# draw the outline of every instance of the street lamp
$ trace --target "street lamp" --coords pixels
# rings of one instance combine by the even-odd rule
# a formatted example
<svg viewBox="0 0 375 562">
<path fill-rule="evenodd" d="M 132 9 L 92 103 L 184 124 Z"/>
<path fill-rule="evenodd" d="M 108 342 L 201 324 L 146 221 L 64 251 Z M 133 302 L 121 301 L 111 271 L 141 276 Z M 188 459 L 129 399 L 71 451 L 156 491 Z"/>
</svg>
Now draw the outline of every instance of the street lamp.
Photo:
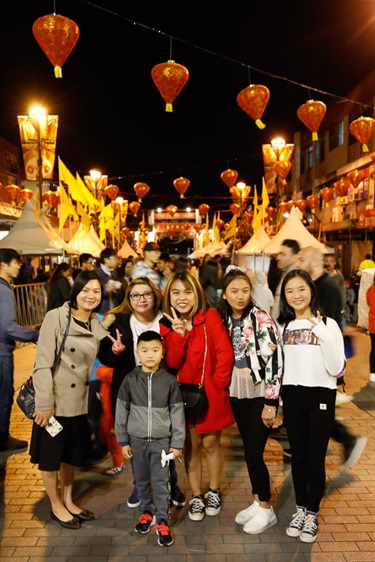
<svg viewBox="0 0 375 562">
<path fill-rule="evenodd" d="M 117 204 L 119 208 L 118 233 L 118 248 L 120 251 L 121 245 L 121 218 L 124 218 L 126 224 L 126 220 L 128 209 L 128 200 L 126 200 L 122 197 L 120 196 L 115 199 L 115 203 Z"/>
<path fill-rule="evenodd" d="M 97 198 L 97 187 L 102 175 L 100 171 L 96 169 L 91 169 L 89 172 L 90 177 L 94 184 L 94 196 L 96 200 Z"/>
<path fill-rule="evenodd" d="M 46 116 L 46 110 L 39 106 L 34 106 L 29 112 L 30 121 L 35 129 L 37 133 L 37 145 L 38 157 L 37 161 L 38 173 L 38 184 L 39 200 L 39 204 L 40 212 L 42 209 L 42 193 L 43 169 L 42 162 L 41 139 L 41 122 L 42 118 L 45 122 Z"/>
</svg>

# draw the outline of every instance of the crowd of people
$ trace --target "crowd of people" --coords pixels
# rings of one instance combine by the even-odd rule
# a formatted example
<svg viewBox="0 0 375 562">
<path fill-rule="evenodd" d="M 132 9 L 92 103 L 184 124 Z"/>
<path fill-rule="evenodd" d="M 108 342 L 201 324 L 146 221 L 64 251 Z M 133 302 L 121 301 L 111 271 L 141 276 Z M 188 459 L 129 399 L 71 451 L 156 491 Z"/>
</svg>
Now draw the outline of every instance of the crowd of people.
<svg viewBox="0 0 375 562">
<path fill-rule="evenodd" d="M 132 470 L 133 488 L 127 500 L 128 508 L 140 508 L 141 515 L 134 531 L 146 535 L 154 526 L 160 546 L 170 546 L 175 541 L 169 526 L 170 506 L 183 507 L 188 501 L 179 486 L 175 461 L 183 459 L 190 490 L 188 517 L 196 522 L 221 513 L 223 500 L 221 488 L 224 463 L 221 435 L 224 429 L 236 423 L 241 437 L 253 500 L 234 517 L 245 533 L 258 535 L 279 522 L 271 504 L 270 476 L 263 456 L 268 437 L 287 439 L 286 456 L 291 458 L 296 507 L 285 533 L 309 544 L 317 540 L 319 510 L 325 487 L 325 458 L 330 437 L 343 444 L 344 469 L 358 461 L 368 439 L 353 435 L 335 416 L 337 387 L 344 384 L 346 361 L 343 334 L 344 319 L 348 300 L 344 280 L 333 256 L 325 256 L 316 248 L 300 248 L 298 241 L 287 239 L 271 260 L 269 272 L 252 272 L 232 264 L 230 258 L 206 256 L 202 261 L 171 257 L 154 242 L 145 244 L 142 258 L 119 260 L 115 249 L 105 248 L 97 261 L 89 254 L 81 254 L 77 267 L 65 262 L 57 264 L 46 280 L 47 311 L 40 331 L 17 326 L 11 283 L 20 278 L 21 258 L 14 250 L 0 250 L 0 383 L 3 390 L 0 401 L 0 450 L 24 451 L 28 443 L 9 436 L 11 406 L 13 401 L 13 352 L 15 340 L 38 342 L 33 375 L 36 401 L 29 460 L 39 468 L 51 508 L 51 518 L 66 529 L 79 529 L 82 523 L 96 517 L 73 498 L 74 469 L 104 459 L 110 453 L 113 466 L 104 473 L 113 478 L 122 472 L 127 461 Z M 371 342 L 370 375 L 375 381 L 375 284 L 368 291 Z M 182 388 L 207 405 L 199 415 L 186 414 Z M 208 488 L 203 476 L 203 461 L 207 466 Z M 37 282 L 29 267 L 29 282 Z M 57 365 L 55 359 L 61 345 L 63 349 Z"/>
</svg>

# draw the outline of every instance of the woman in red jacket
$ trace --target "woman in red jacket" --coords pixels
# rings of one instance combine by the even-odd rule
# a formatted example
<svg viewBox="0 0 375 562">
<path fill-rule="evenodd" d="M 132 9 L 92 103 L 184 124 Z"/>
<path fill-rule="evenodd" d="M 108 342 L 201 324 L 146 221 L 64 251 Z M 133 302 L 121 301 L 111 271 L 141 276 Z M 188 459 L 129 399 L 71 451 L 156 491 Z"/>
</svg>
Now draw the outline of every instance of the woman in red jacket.
<svg viewBox="0 0 375 562">
<path fill-rule="evenodd" d="M 229 387 L 234 356 L 231 343 L 219 313 L 214 309 L 209 307 L 202 288 L 198 280 L 188 272 L 177 272 L 170 278 L 164 294 L 163 305 L 163 312 L 172 325 L 172 330 L 166 339 L 166 357 L 168 366 L 176 370 L 180 383 L 196 384 L 201 382 L 203 370 L 204 374 L 203 385 L 208 398 L 208 410 L 206 415 L 194 422 L 187 422 L 187 435 L 185 445 L 185 465 L 193 496 L 190 502 L 189 518 L 194 521 L 201 521 L 205 515 L 218 515 L 221 510 L 220 486 L 223 467 L 223 453 L 220 442 L 221 431 L 235 422 L 229 398 Z M 203 449 L 205 451 L 209 478 L 209 490 L 204 496 L 207 500 L 206 506 L 202 493 L 202 465 L 201 454 Z"/>
<path fill-rule="evenodd" d="M 367 303 L 369 307 L 368 318 L 368 331 L 370 335 L 371 341 L 371 348 L 369 360 L 370 364 L 370 369 L 369 382 L 375 382 L 375 275 L 374 277 L 373 284 L 369 288 L 366 293 L 366 297 Z"/>
</svg>

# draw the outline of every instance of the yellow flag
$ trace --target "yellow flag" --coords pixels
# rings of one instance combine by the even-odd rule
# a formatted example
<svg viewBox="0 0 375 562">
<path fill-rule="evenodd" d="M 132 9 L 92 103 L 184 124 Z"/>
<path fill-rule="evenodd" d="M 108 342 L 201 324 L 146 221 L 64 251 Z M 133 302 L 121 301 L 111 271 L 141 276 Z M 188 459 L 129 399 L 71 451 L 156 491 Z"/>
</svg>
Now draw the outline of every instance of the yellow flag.
<svg viewBox="0 0 375 562">
<path fill-rule="evenodd" d="M 61 203 L 60 208 L 60 213 L 58 233 L 60 234 L 69 215 L 72 215 L 74 220 L 78 220 L 77 214 L 72 204 L 70 199 L 61 183 L 60 184 L 60 199 Z"/>
<path fill-rule="evenodd" d="M 80 194 L 82 194 L 82 198 L 85 200 L 85 204 L 89 206 L 89 213 L 93 213 L 98 208 L 102 209 L 103 205 L 102 201 L 97 200 L 91 193 L 82 179 L 77 172 L 76 177 L 77 187 Z"/>
<path fill-rule="evenodd" d="M 267 188 L 264 177 L 262 177 L 262 206 L 264 214 L 265 214 L 265 211 L 269 204 L 269 198 Z"/>
<path fill-rule="evenodd" d="M 64 182 L 67 186 L 69 195 L 76 201 L 80 201 L 81 203 L 86 204 L 84 200 L 79 195 L 78 191 L 75 177 L 73 175 L 65 165 L 62 161 L 60 157 L 58 157 L 59 177 L 60 181 Z"/>
<path fill-rule="evenodd" d="M 84 228 L 88 231 L 90 230 L 90 218 L 82 204 L 78 201 L 77 204 L 77 212 L 81 220 L 81 223 Z"/>
<path fill-rule="evenodd" d="M 224 239 L 225 240 L 231 237 L 236 235 L 237 229 L 237 216 L 235 213 L 229 223 L 229 225 L 225 234 Z"/>
</svg>

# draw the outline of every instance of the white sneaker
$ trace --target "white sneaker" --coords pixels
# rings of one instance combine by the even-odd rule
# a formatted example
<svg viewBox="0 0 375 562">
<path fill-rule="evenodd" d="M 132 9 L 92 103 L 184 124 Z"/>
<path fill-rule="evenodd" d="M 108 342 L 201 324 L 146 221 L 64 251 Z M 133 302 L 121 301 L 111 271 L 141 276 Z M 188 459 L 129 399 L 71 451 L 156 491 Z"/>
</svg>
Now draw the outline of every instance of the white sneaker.
<svg viewBox="0 0 375 562">
<path fill-rule="evenodd" d="M 375 373 L 370 373 L 369 378 L 369 382 L 375 382 Z"/>
<path fill-rule="evenodd" d="M 339 392 L 337 392 L 336 397 L 336 405 L 339 405 L 347 403 L 353 400 L 353 396 L 349 395 Z"/>
<path fill-rule="evenodd" d="M 271 506 L 270 509 L 266 509 L 259 506 L 256 514 L 244 525 L 243 529 L 245 533 L 252 534 L 259 534 L 263 532 L 267 529 L 276 524 L 278 520 Z"/>
<path fill-rule="evenodd" d="M 259 501 L 258 503 L 255 499 L 254 502 L 247 508 L 241 511 L 236 515 L 235 520 L 236 523 L 241 525 L 245 525 L 257 512 L 260 506 Z"/>
</svg>

